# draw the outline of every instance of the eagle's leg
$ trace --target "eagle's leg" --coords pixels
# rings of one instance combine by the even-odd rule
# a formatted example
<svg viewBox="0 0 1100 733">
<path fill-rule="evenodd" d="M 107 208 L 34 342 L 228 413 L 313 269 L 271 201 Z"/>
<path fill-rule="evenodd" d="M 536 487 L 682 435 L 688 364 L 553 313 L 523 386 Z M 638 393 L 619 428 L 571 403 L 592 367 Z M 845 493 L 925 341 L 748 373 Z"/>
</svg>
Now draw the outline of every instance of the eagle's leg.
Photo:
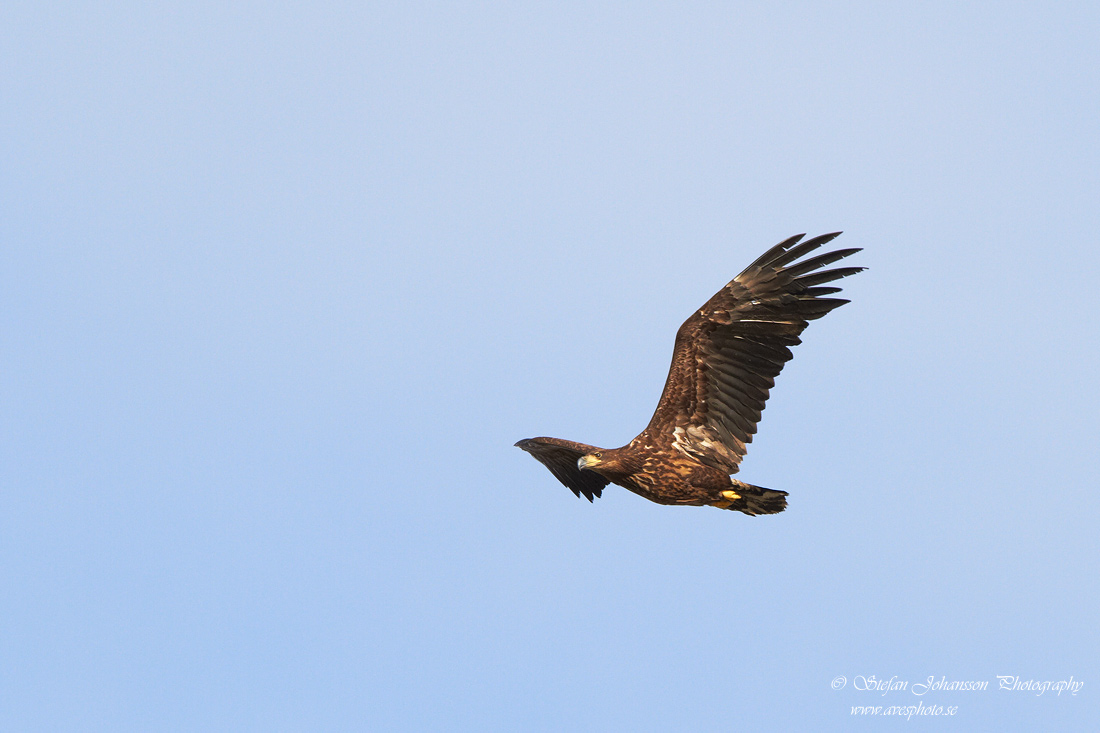
<svg viewBox="0 0 1100 733">
<path fill-rule="evenodd" d="M 729 509 L 737 500 L 741 499 L 741 495 L 731 490 L 720 491 L 721 500 L 712 503 L 709 505 L 722 509 Z"/>
</svg>

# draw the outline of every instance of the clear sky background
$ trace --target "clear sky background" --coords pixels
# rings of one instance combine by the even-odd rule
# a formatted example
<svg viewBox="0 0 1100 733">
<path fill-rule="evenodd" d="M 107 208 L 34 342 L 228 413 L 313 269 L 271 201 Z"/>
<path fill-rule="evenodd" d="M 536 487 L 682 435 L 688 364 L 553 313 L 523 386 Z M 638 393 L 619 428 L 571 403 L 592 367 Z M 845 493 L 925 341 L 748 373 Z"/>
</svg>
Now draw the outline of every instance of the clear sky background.
<svg viewBox="0 0 1100 733">
<path fill-rule="evenodd" d="M 0 728 L 7 730 L 826 730 L 897 725 L 852 720 L 851 705 L 955 705 L 956 716 L 909 721 L 926 730 L 1092 730 L 1100 716 L 1097 278 L 1100 266 L 1100 12 L 1096 3 L 951 3 L 4 3 L 0 14 Z M 791 492 L 788 512 L 770 517 L 655 505 L 614 486 L 595 505 L 577 499 L 513 442 L 541 434 L 618 447 L 642 429 L 658 401 L 678 324 L 768 246 L 794 233 L 839 230 L 868 271 L 844 282 L 852 303 L 811 326 L 777 385 L 740 478 Z M 874 694 L 853 689 L 868 678 L 989 680 L 990 691 Z M 996 691 L 997 676 L 1086 683 L 1076 696 Z"/>
</svg>

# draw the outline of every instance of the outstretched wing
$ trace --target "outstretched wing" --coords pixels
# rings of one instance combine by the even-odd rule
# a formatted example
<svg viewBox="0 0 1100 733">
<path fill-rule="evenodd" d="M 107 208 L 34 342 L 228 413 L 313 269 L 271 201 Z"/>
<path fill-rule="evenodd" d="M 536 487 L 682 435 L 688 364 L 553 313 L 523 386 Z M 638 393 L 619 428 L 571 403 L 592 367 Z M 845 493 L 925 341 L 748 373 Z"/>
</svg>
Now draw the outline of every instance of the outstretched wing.
<svg viewBox="0 0 1100 733">
<path fill-rule="evenodd" d="M 600 449 L 590 445 L 553 438 L 539 437 L 519 441 L 515 444 L 549 468 L 555 477 L 579 497 L 583 494 L 590 502 L 596 497 L 600 497 L 603 489 L 610 481 L 593 471 L 581 471 L 577 465 L 579 458 Z"/>
<path fill-rule="evenodd" d="M 790 348 L 800 343 L 799 335 L 811 321 L 850 301 L 829 297 L 841 289 L 823 285 L 861 271 L 862 267 L 820 269 L 861 250 L 843 249 L 795 262 L 839 235 L 839 231 L 799 243 L 804 235 L 797 235 L 772 247 L 686 320 L 677 333 L 672 364 L 666 386 L 646 433 L 671 437 L 673 446 L 707 465 L 735 474 L 755 431 L 776 376 L 792 357 Z"/>
</svg>

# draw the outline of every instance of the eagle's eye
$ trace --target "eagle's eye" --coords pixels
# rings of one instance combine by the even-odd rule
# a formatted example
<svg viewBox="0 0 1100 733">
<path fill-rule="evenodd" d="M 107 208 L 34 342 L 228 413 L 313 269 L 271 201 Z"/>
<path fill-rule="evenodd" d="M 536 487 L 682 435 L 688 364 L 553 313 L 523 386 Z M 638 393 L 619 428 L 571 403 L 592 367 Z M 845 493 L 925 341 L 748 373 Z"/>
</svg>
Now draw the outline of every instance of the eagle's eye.
<svg viewBox="0 0 1100 733">
<path fill-rule="evenodd" d="M 602 452 L 597 452 L 593 455 L 598 459 L 602 459 Z"/>
</svg>

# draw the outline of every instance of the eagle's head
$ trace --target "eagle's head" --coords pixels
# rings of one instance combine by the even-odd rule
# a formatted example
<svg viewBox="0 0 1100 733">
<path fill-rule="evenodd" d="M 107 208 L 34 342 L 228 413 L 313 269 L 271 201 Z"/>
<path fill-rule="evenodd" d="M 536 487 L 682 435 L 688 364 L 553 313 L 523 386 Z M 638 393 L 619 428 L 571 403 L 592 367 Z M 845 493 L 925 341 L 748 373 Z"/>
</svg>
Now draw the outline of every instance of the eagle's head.
<svg viewBox="0 0 1100 733">
<path fill-rule="evenodd" d="M 601 465 L 603 462 L 603 451 L 597 451 L 585 455 L 578 459 L 577 464 L 579 470 L 589 470 Z"/>
<path fill-rule="evenodd" d="M 581 457 L 577 462 L 578 470 L 591 470 L 607 478 L 613 479 L 632 472 L 632 461 L 628 460 L 622 449 L 598 449 Z"/>
</svg>

